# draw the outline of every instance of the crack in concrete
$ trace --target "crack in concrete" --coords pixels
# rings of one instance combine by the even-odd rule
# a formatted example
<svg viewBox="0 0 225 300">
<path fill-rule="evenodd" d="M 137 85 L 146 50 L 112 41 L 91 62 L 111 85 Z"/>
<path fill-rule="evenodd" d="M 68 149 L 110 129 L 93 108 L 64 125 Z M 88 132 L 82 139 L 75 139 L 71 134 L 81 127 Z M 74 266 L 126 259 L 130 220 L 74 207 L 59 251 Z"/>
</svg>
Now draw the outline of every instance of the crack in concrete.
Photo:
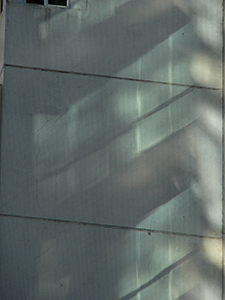
<svg viewBox="0 0 225 300">
<path fill-rule="evenodd" d="M 39 187 L 39 157 L 41 150 L 39 148 L 39 139 L 43 129 L 49 121 L 50 122 L 53 118 L 54 120 L 54 117 L 44 122 L 44 124 L 36 131 L 35 136 L 36 134 L 36 143 L 37 153 L 35 157 L 35 171 L 36 176 L 35 189 L 35 196 L 39 210 L 43 213 L 43 212 L 40 205 L 39 200 L 38 185 Z"/>
</svg>

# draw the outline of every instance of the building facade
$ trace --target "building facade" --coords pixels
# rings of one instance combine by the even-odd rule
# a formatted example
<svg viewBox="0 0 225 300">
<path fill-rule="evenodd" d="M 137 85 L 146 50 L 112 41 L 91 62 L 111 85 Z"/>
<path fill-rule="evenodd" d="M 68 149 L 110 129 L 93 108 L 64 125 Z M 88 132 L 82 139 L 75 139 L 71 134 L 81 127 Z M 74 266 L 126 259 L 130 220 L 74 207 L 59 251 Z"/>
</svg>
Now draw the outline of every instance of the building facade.
<svg viewBox="0 0 225 300">
<path fill-rule="evenodd" d="M 2 300 L 71 300 L 146 300 L 150 299 L 169 300 L 218 300 L 223 298 L 223 119 L 223 0 L 67 0 L 9 0 L 3 7 L 1 17 L 1 51 L 4 76 L 2 100 L 1 151 L 1 242 L 0 291 Z M 3 65 L 3 44 L 5 52 Z"/>
</svg>

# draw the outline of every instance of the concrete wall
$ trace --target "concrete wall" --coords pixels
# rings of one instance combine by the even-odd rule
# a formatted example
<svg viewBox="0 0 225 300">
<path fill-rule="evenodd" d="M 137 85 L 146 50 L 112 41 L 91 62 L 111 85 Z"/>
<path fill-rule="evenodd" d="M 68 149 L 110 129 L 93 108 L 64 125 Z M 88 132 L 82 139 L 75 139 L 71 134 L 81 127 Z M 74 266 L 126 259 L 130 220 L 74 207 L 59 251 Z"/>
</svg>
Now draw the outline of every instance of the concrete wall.
<svg viewBox="0 0 225 300">
<path fill-rule="evenodd" d="M 4 83 L 3 82 L 4 72 L 4 55 L 5 37 L 5 8 L 6 4 L 4 0 L 3 0 L 2 7 L 3 10 L 2 11 L 0 14 L 0 84 Z"/>
<path fill-rule="evenodd" d="M 115 300 L 180 299 L 185 300 L 210 299 L 222 299 L 222 86 L 223 52 L 222 0 L 191 1 L 157 0 L 133 1 L 72 0 L 68 9 L 28 4 L 21 0 L 12 0 L 7 3 L 5 49 L 5 70 L 3 94 L 1 169 L 1 265 L 0 269 L 1 299 L 57 300 L 78 299 Z"/>
</svg>

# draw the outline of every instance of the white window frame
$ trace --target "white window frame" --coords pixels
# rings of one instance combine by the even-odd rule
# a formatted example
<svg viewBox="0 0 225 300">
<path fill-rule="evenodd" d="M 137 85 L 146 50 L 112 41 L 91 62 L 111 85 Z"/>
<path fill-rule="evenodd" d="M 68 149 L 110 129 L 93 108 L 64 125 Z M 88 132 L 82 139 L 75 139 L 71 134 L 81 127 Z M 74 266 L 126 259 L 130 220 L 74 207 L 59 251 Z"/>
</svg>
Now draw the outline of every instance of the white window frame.
<svg viewBox="0 0 225 300">
<path fill-rule="evenodd" d="M 46 7 L 50 7 L 48 8 L 52 7 L 65 8 L 69 8 L 69 0 L 66 0 L 66 5 L 65 5 L 49 4 L 49 0 L 44 0 L 44 3 L 42 4 L 37 3 L 33 2 L 27 2 L 28 4 L 41 5 Z M 2 0 L 0 0 L 0 1 L 4 1 Z"/>
</svg>

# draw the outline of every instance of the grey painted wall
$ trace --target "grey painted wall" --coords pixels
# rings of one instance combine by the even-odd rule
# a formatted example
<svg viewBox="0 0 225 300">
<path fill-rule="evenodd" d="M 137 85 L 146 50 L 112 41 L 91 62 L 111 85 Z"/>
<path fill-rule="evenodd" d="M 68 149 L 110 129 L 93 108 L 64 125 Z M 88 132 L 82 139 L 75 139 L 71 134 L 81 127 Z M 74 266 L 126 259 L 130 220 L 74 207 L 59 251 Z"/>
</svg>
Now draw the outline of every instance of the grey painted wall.
<svg viewBox="0 0 225 300">
<path fill-rule="evenodd" d="M 222 299 L 222 60 L 222 1 L 125 0 L 121 1 L 112 0 L 72 1 L 69 8 L 47 7 L 13 0 L 6 5 L 5 67 L 3 97 L 1 167 L 1 264 L 0 269 L 1 299 L 44 299 L 115 300 L 180 299 L 184 300 L 211 299 Z"/>
<path fill-rule="evenodd" d="M 5 8 L 6 4 L 4 0 L 2 3 L 2 7 L 3 9 L 1 13 L 0 14 L 0 84 L 4 83 L 3 82 L 4 68 L 3 69 L 4 63 L 4 55 L 5 37 Z"/>
</svg>

